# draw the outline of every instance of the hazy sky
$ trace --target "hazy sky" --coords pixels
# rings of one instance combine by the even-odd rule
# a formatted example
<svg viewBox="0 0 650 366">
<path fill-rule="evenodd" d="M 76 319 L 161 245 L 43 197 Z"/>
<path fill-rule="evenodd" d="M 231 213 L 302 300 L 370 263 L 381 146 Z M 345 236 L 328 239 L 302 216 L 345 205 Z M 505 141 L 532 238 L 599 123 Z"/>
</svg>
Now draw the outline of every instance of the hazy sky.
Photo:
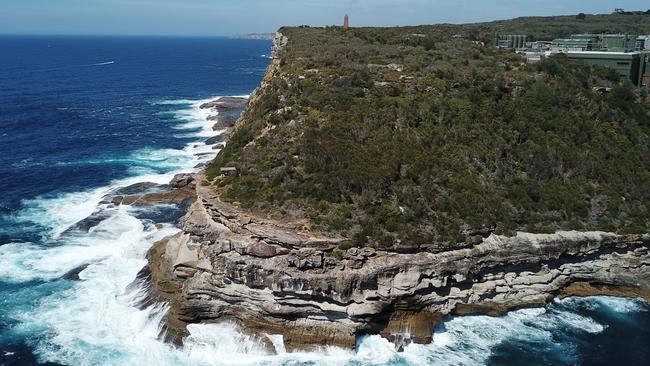
<svg viewBox="0 0 650 366">
<path fill-rule="evenodd" d="M 615 8 L 623 8 L 627 10 L 647 10 L 650 6 L 650 1 L 630 0 L 231 0 L 227 1 L 219 0 L 0 0 L 0 34 L 101 34 L 124 35 L 227 35 L 254 32 L 271 32 L 283 25 L 325 25 L 341 23 L 344 13 L 349 13 L 351 25 L 376 25 L 380 26 L 426 24 L 446 22 L 459 23 L 503 19 L 527 15 L 551 15 L 584 13 L 609 13 Z"/>
</svg>

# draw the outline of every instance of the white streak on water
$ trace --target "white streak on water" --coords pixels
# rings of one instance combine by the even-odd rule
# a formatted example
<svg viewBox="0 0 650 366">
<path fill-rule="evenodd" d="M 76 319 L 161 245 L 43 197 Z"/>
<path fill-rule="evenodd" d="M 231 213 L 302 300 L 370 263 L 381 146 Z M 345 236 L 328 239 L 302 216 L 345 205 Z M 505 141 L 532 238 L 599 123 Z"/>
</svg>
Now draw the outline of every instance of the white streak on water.
<svg viewBox="0 0 650 366">
<path fill-rule="evenodd" d="M 115 61 L 106 61 L 108 62 L 104 62 L 96 63 L 89 66 L 101 66 L 110 65 L 115 63 Z"/>
</svg>

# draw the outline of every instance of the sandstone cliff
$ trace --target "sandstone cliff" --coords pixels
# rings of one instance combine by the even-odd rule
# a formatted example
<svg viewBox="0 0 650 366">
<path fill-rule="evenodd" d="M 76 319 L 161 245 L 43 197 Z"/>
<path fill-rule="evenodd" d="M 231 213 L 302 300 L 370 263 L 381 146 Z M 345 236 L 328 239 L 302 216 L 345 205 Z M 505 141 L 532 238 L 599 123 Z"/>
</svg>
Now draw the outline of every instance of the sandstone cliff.
<svg viewBox="0 0 650 366">
<path fill-rule="evenodd" d="M 650 300 L 650 235 L 619 235 L 601 232 L 560 232 L 553 234 L 533 234 L 519 233 L 513 237 L 492 235 L 478 245 L 466 249 L 408 254 L 353 248 L 337 255 L 340 238 L 321 236 L 304 231 L 293 222 L 281 222 L 251 217 L 234 206 L 220 201 L 209 187 L 197 186 L 197 199 L 180 222 L 182 232 L 156 244 L 148 253 L 154 293 L 172 304 L 166 319 L 167 336 L 182 339 L 186 323 L 234 321 L 262 337 L 266 334 L 282 334 L 287 350 L 308 348 L 325 344 L 354 348 L 356 335 L 381 334 L 397 343 L 398 348 L 405 342 L 430 343 L 433 328 L 445 315 L 479 313 L 497 315 L 514 308 L 544 304 L 556 296 L 608 294 L 622 296 L 640 296 Z"/>
</svg>

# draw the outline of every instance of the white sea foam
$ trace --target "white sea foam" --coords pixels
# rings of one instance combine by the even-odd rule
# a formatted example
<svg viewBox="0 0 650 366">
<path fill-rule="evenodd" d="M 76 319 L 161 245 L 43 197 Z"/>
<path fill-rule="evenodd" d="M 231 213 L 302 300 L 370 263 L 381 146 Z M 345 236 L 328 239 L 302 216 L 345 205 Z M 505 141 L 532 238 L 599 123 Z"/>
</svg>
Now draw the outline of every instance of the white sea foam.
<svg viewBox="0 0 650 366">
<path fill-rule="evenodd" d="M 584 307 L 591 310 L 602 308 L 615 313 L 622 314 L 645 312 L 650 311 L 650 306 L 641 299 L 634 299 L 606 296 L 601 296 L 597 297 L 588 297 L 590 298 L 578 297 L 568 298 L 560 300 L 555 300 L 556 303 L 570 307 Z"/>
<path fill-rule="evenodd" d="M 648 305 L 643 300 L 639 299 L 630 300 L 630 299 L 614 297 L 598 297 L 597 300 L 600 304 L 609 308 L 613 311 L 617 313 L 626 313 L 645 312 L 649 311 Z"/>
<path fill-rule="evenodd" d="M 170 101 L 174 104 L 184 104 L 187 108 L 182 108 L 176 113 L 179 124 L 176 128 L 188 130 L 199 130 L 191 132 L 187 136 L 200 140 L 188 144 L 182 149 L 159 149 L 143 148 L 134 152 L 130 157 L 118 161 L 127 161 L 131 164 L 128 169 L 132 176 L 111 182 L 108 186 L 91 189 L 87 191 L 58 194 L 54 196 L 42 196 L 23 201 L 24 209 L 15 214 L 14 219 L 19 222 L 31 222 L 43 228 L 43 236 L 45 240 L 58 238 L 65 230 L 75 223 L 87 217 L 95 211 L 103 197 L 113 189 L 141 182 L 151 182 L 165 185 L 177 173 L 195 171 L 198 164 L 207 162 L 213 159 L 219 151 L 201 141 L 203 137 L 217 135 L 212 129 L 212 123 L 206 120 L 208 113 L 198 107 L 202 104 L 215 98 L 195 101 L 187 100 L 188 104 L 178 101 Z"/>
<path fill-rule="evenodd" d="M 215 359 L 215 355 L 239 355 L 239 357 L 219 360 L 220 364 L 226 362 L 232 364 L 250 364 L 263 359 L 268 353 L 262 345 L 260 341 L 238 331 L 237 327 L 234 324 L 226 323 L 221 324 L 189 325 L 188 330 L 190 334 L 185 343 L 184 352 L 188 359 L 196 363 L 203 364 L 208 364 L 213 363 Z"/>
<path fill-rule="evenodd" d="M 182 130 L 199 130 L 200 132 L 211 131 L 211 125 L 206 122 L 208 117 L 217 113 L 209 109 L 202 109 L 198 107 L 204 103 L 209 101 L 208 99 L 192 104 L 192 108 L 183 109 L 173 112 L 174 117 L 183 123 L 179 124 L 174 128 Z"/>
<path fill-rule="evenodd" d="M 14 219 L 18 221 L 27 222 L 32 222 L 44 228 L 43 236 L 46 238 L 55 239 L 66 229 L 75 223 L 87 217 L 92 214 L 103 197 L 110 189 L 109 187 L 102 187 L 82 192 L 66 193 L 53 196 L 43 196 L 23 201 L 24 209 L 20 211 L 15 215 Z"/>
<path fill-rule="evenodd" d="M 81 280 L 71 289 L 56 293 L 42 300 L 39 307 L 31 312 L 13 315 L 22 321 L 20 327 L 29 330 L 44 327 L 52 337 L 45 338 L 37 346 L 37 351 L 43 359 L 64 364 L 86 365 L 109 364 L 136 364 L 141 360 L 162 364 L 172 354 L 172 348 L 157 340 L 164 309 L 160 306 L 139 310 L 131 306 L 139 293 L 124 291 L 146 262 L 144 255 L 151 243 L 178 230 L 170 227 L 158 230 L 153 227 L 147 227 L 124 211 L 105 221 L 100 228 L 89 234 L 90 245 L 103 254 L 101 260 L 94 261 L 78 275 Z"/>
<path fill-rule="evenodd" d="M 163 100 L 157 100 L 149 102 L 153 105 L 190 105 L 194 104 L 197 100 L 183 99 L 178 99 L 170 100 L 167 99 Z"/>
<path fill-rule="evenodd" d="M 86 365 L 109 364 L 151 364 L 172 365 L 182 361 L 186 364 L 209 353 L 200 350 L 218 345 L 224 350 L 248 354 L 261 348 L 252 340 L 242 344 L 243 335 L 227 344 L 222 336 L 220 343 L 210 343 L 208 335 L 215 331 L 208 326 L 192 329 L 191 349 L 181 352 L 158 340 L 163 309 L 161 305 L 142 310 L 133 307 L 134 302 L 141 294 L 137 291 L 125 293 L 127 286 L 146 263 L 145 254 L 152 243 L 179 230 L 169 225 L 159 229 L 136 218 L 133 210 L 127 206 L 111 207 L 100 203 L 105 195 L 118 188 L 141 182 L 168 183 L 174 174 L 196 170 L 195 165 L 213 158 L 218 152 L 200 141 L 188 144 L 182 149 L 140 149 L 129 157 L 131 177 L 114 181 L 108 185 L 86 191 L 39 197 L 23 202 L 24 208 L 12 218 L 21 223 L 30 223 L 43 229 L 43 244 L 13 243 L 0 246 L 0 275 L 5 282 L 24 282 L 36 280 L 54 280 L 73 270 L 78 270 L 81 281 L 75 282 L 71 288 L 45 297 L 35 309 L 23 312 L 18 308 L 9 316 L 20 321 L 13 331 L 46 335 L 35 346 L 40 359 L 65 364 Z M 177 118 L 182 128 L 206 131 L 212 126 L 199 107 L 204 100 L 170 104 L 187 105 L 179 110 Z M 106 218 L 87 232 L 66 231 L 70 226 L 87 217 L 100 208 Z M 229 337 L 239 333 L 224 324 L 219 332 L 230 329 Z M 202 137 L 202 133 L 194 133 L 197 139 Z"/>
<path fill-rule="evenodd" d="M 503 317 L 473 316 L 454 318 L 448 321 L 434 333 L 433 342 L 429 345 L 423 345 L 411 344 L 405 348 L 405 352 L 397 356 L 401 359 L 403 364 L 414 365 L 484 365 L 491 355 L 494 348 L 503 343 L 522 337 L 528 341 L 537 342 L 541 344 L 553 344 L 552 334 L 547 330 L 539 327 L 536 319 L 544 318 L 547 313 L 545 309 L 525 309 L 509 313 Z"/>
<path fill-rule="evenodd" d="M 585 332 L 595 334 L 601 333 L 605 328 L 605 326 L 588 317 L 583 316 L 570 311 L 557 311 L 551 316 L 543 317 L 543 320 L 536 323 L 538 327 L 549 330 L 558 329 L 561 327 L 570 331 L 574 331 Z"/>
</svg>

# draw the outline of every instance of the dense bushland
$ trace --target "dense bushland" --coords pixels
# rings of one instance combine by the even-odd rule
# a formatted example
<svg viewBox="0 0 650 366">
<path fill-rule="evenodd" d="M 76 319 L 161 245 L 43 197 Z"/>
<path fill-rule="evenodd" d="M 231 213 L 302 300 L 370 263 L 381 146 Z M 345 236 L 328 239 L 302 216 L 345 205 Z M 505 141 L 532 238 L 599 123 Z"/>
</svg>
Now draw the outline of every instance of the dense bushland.
<svg viewBox="0 0 650 366">
<path fill-rule="evenodd" d="M 469 40 L 453 40 L 451 35 L 479 31 L 476 35 L 492 33 L 491 25 L 340 29 L 336 28 L 285 28 L 281 30 L 290 40 L 281 57 L 280 75 L 259 92 L 260 100 L 251 105 L 227 146 L 207 170 L 213 178 L 221 166 L 237 165 L 241 176 L 216 179 L 214 183 L 224 199 L 240 203 L 243 207 L 280 216 L 306 217 L 315 228 L 350 236 L 350 245 L 403 246 L 472 244 L 493 231 L 509 234 L 515 230 L 549 232 L 562 229 L 648 232 L 650 221 L 650 107 L 646 92 L 637 91 L 629 82 L 619 82 L 609 69 L 594 67 L 558 56 L 527 66 L 521 56 Z M 502 28 L 551 29 L 545 26 L 521 20 Z M 650 33 L 650 27 L 645 19 L 640 26 Z"/>
</svg>

